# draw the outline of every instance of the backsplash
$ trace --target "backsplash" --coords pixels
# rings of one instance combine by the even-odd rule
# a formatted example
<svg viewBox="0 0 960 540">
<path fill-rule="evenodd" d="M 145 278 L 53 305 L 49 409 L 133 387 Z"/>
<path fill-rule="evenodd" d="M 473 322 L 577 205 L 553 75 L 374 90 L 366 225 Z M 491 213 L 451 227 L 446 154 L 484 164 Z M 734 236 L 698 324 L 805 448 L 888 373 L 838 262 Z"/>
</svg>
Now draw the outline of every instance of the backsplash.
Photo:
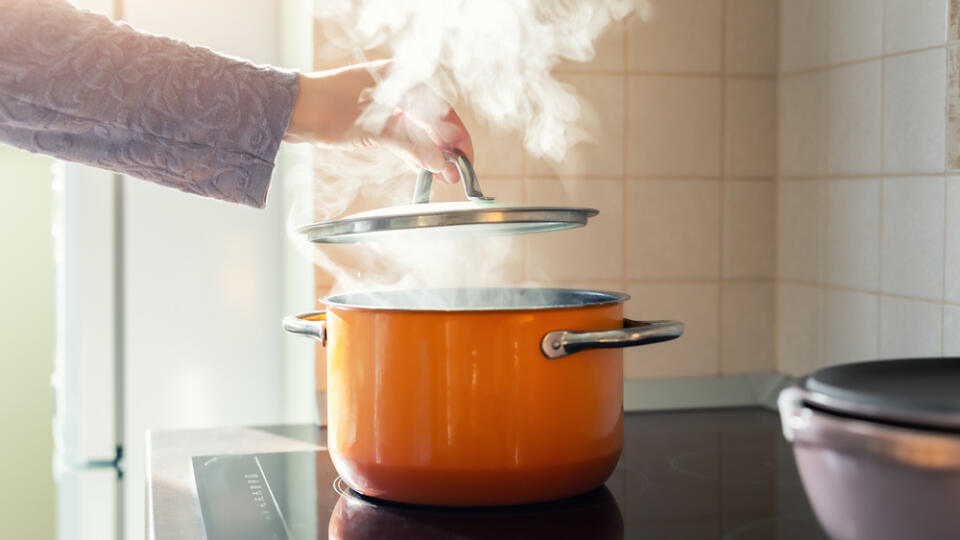
<svg viewBox="0 0 960 540">
<path fill-rule="evenodd" d="M 960 2 L 943 0 L 828 1 L 780 0 L 779 169 L 778 182 L 778 369 L 796 375 L 824 365 L 875 358 L 960 354 L 960 210 L 960 147 L 960 35 Z"/>
<path fill-rule="evenodd" d="M 558 78 L 576 88 L 585 106 L 581 122 L 595 141 L 577 146 L 561 164 L 552 164 L 524 155 L 518 135 L 497 133 L 475 118 L 468 106 L 456 106 L 471 132 L 476 150 L 476 167 L 483 189 L 503 200 L 530 203 L 581 205 L 598 208 L 601 214 L 583 229 L 526 237 L 517 247 L 517 282 L 625 291 L 634 297 L 625 307 L 629 318 L 678 318 L 687 324 L 687 334 L 678 341 L 626 351 L 625 374 L 629 379 L 774 371 L 776 253 L 776 131 L 777 5 L 775 0 L 654 0 L 649 21 L 633 18 L 616 25 L 600 38 L 595 59 L 585 64 L 565 63 L 556 70 Z M 317 68 L 348 62 L 323 42 L 323 28 L 317 28 Z M 329 275 L 317 271 L 317 296 L 324 296 L 331 285 Z"/>
</svg>

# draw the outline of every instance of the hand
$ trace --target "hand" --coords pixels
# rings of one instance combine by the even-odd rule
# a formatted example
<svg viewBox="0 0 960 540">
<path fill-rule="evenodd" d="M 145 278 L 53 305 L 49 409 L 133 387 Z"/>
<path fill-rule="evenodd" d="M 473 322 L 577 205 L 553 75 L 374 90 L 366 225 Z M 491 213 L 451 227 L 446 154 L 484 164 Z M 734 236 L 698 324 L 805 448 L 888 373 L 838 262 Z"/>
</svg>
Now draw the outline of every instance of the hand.
<svg viewBox="0 0 960 540">
<path fill-rule="evenodd" d="M 289 125 L 284 139 L 291 142 L 315 142 L 335 146 L 366 148 L 377 145 L 385 146 L 418 170 L 424 168 L 440 174 L 440 178 L 449 183 L 455 183 L 460 179 L 456 167 L 444 159 L 443 152 L 461 152 L 473 161 L 472 143 L 466 128 L 451 106 L 441 97 L 424 84 L 419 84 L 401 96 L 399 105 L 388 109 L 370 98 L 379 78 L 390 68 L 391 61 L 379 61 L 332 70 L 300 75 L 299 92 L 295 100 Z"/>
</svg>

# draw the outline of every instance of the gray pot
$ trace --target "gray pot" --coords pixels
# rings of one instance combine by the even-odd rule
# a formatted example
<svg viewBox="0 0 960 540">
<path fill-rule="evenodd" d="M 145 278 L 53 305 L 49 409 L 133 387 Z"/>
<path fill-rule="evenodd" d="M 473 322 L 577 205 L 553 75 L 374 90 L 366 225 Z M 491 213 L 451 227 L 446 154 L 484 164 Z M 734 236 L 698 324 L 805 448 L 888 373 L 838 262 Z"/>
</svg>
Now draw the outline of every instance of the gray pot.
<svg viewBox="0 0 960 540">
<path fill-rule="evenodd" d="M 810 375 L 797 386 L 782 391 L 778 401 L 784 435 L 791 442 L 804 487 L 821 524 L 835 539 L 960 539 L 960 359 L 913 359 L 833 366 Z"/>
</svg>

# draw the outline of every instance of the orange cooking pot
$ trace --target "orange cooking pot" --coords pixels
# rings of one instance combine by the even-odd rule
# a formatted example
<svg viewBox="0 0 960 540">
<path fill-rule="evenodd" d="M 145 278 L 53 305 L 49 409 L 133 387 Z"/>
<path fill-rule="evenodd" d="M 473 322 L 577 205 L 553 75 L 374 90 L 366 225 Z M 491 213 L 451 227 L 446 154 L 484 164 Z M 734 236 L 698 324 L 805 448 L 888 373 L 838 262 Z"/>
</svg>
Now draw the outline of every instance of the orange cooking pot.
<svg viewBox="0 0 960 540">
<path fill-rule="evenodd" d="M 285 330 L 319 339 L 327 347 L 328 448 L 336 470 L 350 487 L 364 495 L 405 503 L 460 506 L 506 505 L 550 500 L 578 494 L 600 486 L 613 471 L 623 446 L 622 348 L 673 339 L 682 334 L 683 324 L 671 321 L 637 322 L 623 319 L 624 294 L 583 290 L 516 288 L 432 289 L 341 294 L 322 299 L 328 310 L 284 319 Z"/>
</svg>

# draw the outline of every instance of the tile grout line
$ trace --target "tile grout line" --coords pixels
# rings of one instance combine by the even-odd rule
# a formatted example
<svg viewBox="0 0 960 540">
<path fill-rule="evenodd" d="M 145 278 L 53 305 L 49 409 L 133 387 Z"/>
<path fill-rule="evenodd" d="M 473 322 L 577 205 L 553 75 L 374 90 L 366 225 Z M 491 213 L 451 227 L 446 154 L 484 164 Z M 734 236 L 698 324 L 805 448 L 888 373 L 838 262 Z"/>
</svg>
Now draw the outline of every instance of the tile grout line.
<svg viewBox="0 0 960 540">
<path fill-rule="evenodd" d="M 775 3 L 776 31 L 775 56 L 776 60 L 775 76 L 774 133 L 775 140 L 774 151 L 774 160 L 775 180 L 774 184 L 775 240 L 773 289 L 774 293 L 773 300 L 773 365 L 774 371 L 781 371 L 780 330 L 781 321 L 780 316 L 780 289 L 779 285 L 781 273 L 779 252 L 781 239 L 780 219 L 781 215 L 781 201 L 780 192 L 781 188 L 780 165 L 780 117 L 781 83 L 779 70 L 780 62 L 781 17 L 780 8 L 781 1 L 777 0 Z"/>
<path fill-rule="evenodd" d="M 812 175 L 781 175 L 782 180 L 795 182 L 806 181 L 829 180 L 854 180 L 886 178 L 921 177 L 935 178 L 950 174 L 954 172 L 949 170 L 930 172 L 896 172 L 884 173 L 880 172 L 873 174 L 866 173 L 860 174 L 834 174 Z"/>
<path fill-rule="evenodd" d="M 719 172 L 720 176 L 718 206 L 719 225 L 718 230 L 719 239 L 718 260 L 718 272 L 720 279 L 718 290 L 717 326 L 718 331 L 717 354 L 717 374 L 722 375 L 724 371 L 724 344 L 727 337 L 723 323 L 724 319 L 723 314 L 725 295 L 725 284 L 726 273 L 724 269 L 725 231 L 726 222 L 725 209 L 726 179 L 726 162 L 725 155 L 726 147 L 725 140 L 727 115 L 726 38 L 727 29 L 726 23 L 728 0 L 721 0 L 720 17 L 720 71 L 722 75 L 720 82 L 720 118 L 719 141 Z"/>
<path fill-rule="evenodd" d="M 820 239 L 819 243 L 821 251 L 819 284 L 820 306 L 820 321 L 819 360 L 816 367 L 821 367 L 827 365 L 827 337 L 830 330 L 827 319 L 827 288 L 826 290 L 828 267 L 827 260 L 828 209 L 829 205 L 828 184 L 827 180 L 819 180 L 820 188 L 819 198 L 822 205 L 823 217 L 819 229 Z M 822 169 L 825 174 L 829 168 L 829 161 L 828 157 L 830 150 L 829 139 L 830 97 L 831 67 L 824 69 L 824 79 L 822 113 L 822 126 L 825 132 L 822 137 L 823 151 L 821 159 Z M 831 42 L 829 28 L 829 9 L 824 15 L 825 37 L 825 53 L 828 65 L 830 53 Z"/>
<path fill-rule="evenodd" d="M 896 299 L 934 305 L 944 305 L 952 307 L 960 307 L 960 302 L 944 301 L 937 299 L 919 297 L 881 291 L 877 290 L 859 289 L 851 287 L 837 285 L 821 284 L 801 280 L 789 279 L 782 280 L 783 284 L 813 288 L 821 288 L 825 290 L 873 296 L 880 298 L 885 298 Z"/>
<path fill-rule="evenodd" d="M 633 70 L 625 68 L 623 70 L 607 69 L 555 69 L 550 73 L 560 75 L 590 75 L 594 76 L 611 75 L 622 75 L 646 77 L 696 78 L 722 78 L 726 77 L 742 79 L 769 80 L 775 78 L 774 74 L 758 72 L 737 72 L 725 73 L 721 71 L 680 71 L 658 70 Z"/>
<path fill-rule="evenodd" d="M 661 181 L 665 180 L 676 181 L 721 181 L 721 175 L 704 174 L 700 175 L 662 174 L 628 174 L 624 175 L 610 174 L 529 174 L 525 177 L 530 180 L 539 181 L 588 180 L 618 180 L 626 176 L 626 180 L 637 181 Z M 731 180 L 749 182 L 769 183 L 775 181 L 776 175 L 730 175 L 725 178 Z M 485 178 L 505 180 L 516 179 L 516 175 L 485 175 Z"/>
<path fill-rule="evenodd" d="M 948 194 L 948 178 L 946 173 L 943 178 L 943 196 L 944 206 L 942 266 L 940 321 L 940 355 L 944 356 L 946 329 L 945 325 L 946 309 L 944 303 L 946 299 L 947 253 L 947 215 L 949 210 L 947 192 Z M 944 65 L 945 69 L 944 100 L 944 169 L 948 171 L 949 167 L 947 136 L 949 120 L 950 59 L 950 45 L 945 45 Z M 952 0 L 947 0 L 946 5 L 946 41 L 949 42 L 950 33 Z"/>
<path fill-rule="evenodd" d="M 946 295 L 947 239 L 947 213 L 949 209 L 947 192 L 948 184 L 946 175 L 943 179 L 944 228 L 943 237 L 942 266 L 941 295 L 940 338 L 940 354 L 944 356 L 945 331 L 946 333 L 945 322 L 946 311 L 945 309 Z"/>
<path fill-rule="evenodd" d="M 940 275 L 940 356 L 943 356 L 943 344 L 946 331 L 946 321 L 947 311 L 943 304 L 947 299 L 947 213 L 950 209 L 947 203 L 947 177 L 944 173 L 943 185 L 943 257 Z M 950 47 L 945 45 L 943 57 L 943 72 L 944 76 L 943 93 L 943 170 L 950 169 L 947 159 L 949 152 L 947 148 L 947 126 L 950 122 L 950 94 L 948 90 L 950 86 Z M 946 39 L 950 40 L 950 6 L 953 2 L 949 0 L 946 3 L 947 14 L 946 27 Z"/>
<path fill-rule="evenodd" d="M 623 57 L 620 64 L 623 89 L 623 139 L 621 143 L 622 153 L 620 157 L 621 174 L 621 209 L 623 220 L 621 224 L 622 236 L 620 240 L 620 279 L 623 287 L 622 292 L 627 293 L 629 285 L 630 269 L 627 254 L 630 246 L 627 237 L 631 229 L 627 226 L 627 213 L 631 210 L 627 200 L 630 190 L 627 180 L 627 154 L 630 150 L 630 77 L 627 73 L 628 61 L 630 53 L 630 26 L 627 22 L 629 15 L 623 19 L 623 38 L 620 44 L 623 51 Z M 630 355 L 625 352 L 620 363 L 620 370 L 627 372 L 626 365 Z M 626 372 L 623 377 L 626 381 Z"/>
<path fill-rule="evenodd" d="M 880 189 L 878 209 L 880 229 L 878 237 L 878 289 L 883 292 L 883 247 L 885 211 L 884 204 L 887 180 L 883 176 L 880 181 Z M 880 93 L 881 103 L 880 126 L 881 141 L 880 156 L 880 170 L 886 172 L 885 137 L 886 112 L 885 103 L 886 59 L 884 57 L 881 61 L 881 70 Z M 882 341 L 883 305 L 882 296 L 877 299 L 876 342 L 876 356 L 881 357 Z M 886 0 L 881 1 L 881 53 L 886 50 Z"/>
<path fill-rule="evenodd" d="M 622 149 L 621 162 L 621 196 L 622 224 L 621 253 L 621 273 L 622 289 L 625 293 L 628 288 L 630 271 L 628 259 L 629 242 L 628 238 L 629 230 L 628 223 L 629 207 L 628 198 L 629 194 L 628 175 L 628 155 L 630 146 L 629 125 L 629 82 L 627 73 L 629 49 L 628 25 L 625 18 L 621 23 L 623 25 L 622 32 L 622 48 L 621 71 L 623 96 L 622 101 L 623 110 L 622 119 L 623 137 L 621 145 Z M 628 355 L 624 355 L 625 360 Z"/>
<path fill-rule="evenodd" d="M 944 170 L 932 172 L 907 172 L 864 174 L 785 175 L 777 173 L 766 175 L 727 175 L 726 180 L 731 181 L 756 182 L 774 182 L 778 181 L 795 182 L 826 180 L 854 180 L 896 178 L 936 178 L 957 175 L 958 170 Z M 544 174 L 533 173 L 523 174 L 500 174 L 492 173 L 483 175 L 485 179 L 496 180 L 515 180 L 524 178 L 534 181 L 595 180 L 620 180 L 624 175 L 612 174 L 572 174 L 566 173 Z M 699 175 L 688 175 L 668 173 L 658 174 L 628 174 L 625 175 L 628 181 L 720 181 L 722 175 L 703 174 Z"/>
<path fill-rule="evenodd" d="M 894 53 L 886 53 L 875 56 L 835 63 L 829 63 L 824 65 L 780 72 L 780 75 L 784 77 L 791 77 L 811 74 L 817 72 L 828 71 L 833 69 L 868 63 L 874 61 L 883 60 L 918 53 L 927 52 L 948 47 L 946 43 L 902 51 Z M 881 28 L 881 35 L 886 32 Z M 885 38 L 886 37 L 882 37 L 882 44 Z"/>
<path fill-rule="evenodd" d="M 678 278 L 674 277 L 664 278 L 631 278 L 626 281 L 630 284 L 717 284 L 723 281 L 730 283 L 760 283 L 767 284 L 775 282 L 774 278 L 768 277 L 759 276 L 755 277 L 732 277 L 722 280 L 718 278 Z"/>
</svg>

